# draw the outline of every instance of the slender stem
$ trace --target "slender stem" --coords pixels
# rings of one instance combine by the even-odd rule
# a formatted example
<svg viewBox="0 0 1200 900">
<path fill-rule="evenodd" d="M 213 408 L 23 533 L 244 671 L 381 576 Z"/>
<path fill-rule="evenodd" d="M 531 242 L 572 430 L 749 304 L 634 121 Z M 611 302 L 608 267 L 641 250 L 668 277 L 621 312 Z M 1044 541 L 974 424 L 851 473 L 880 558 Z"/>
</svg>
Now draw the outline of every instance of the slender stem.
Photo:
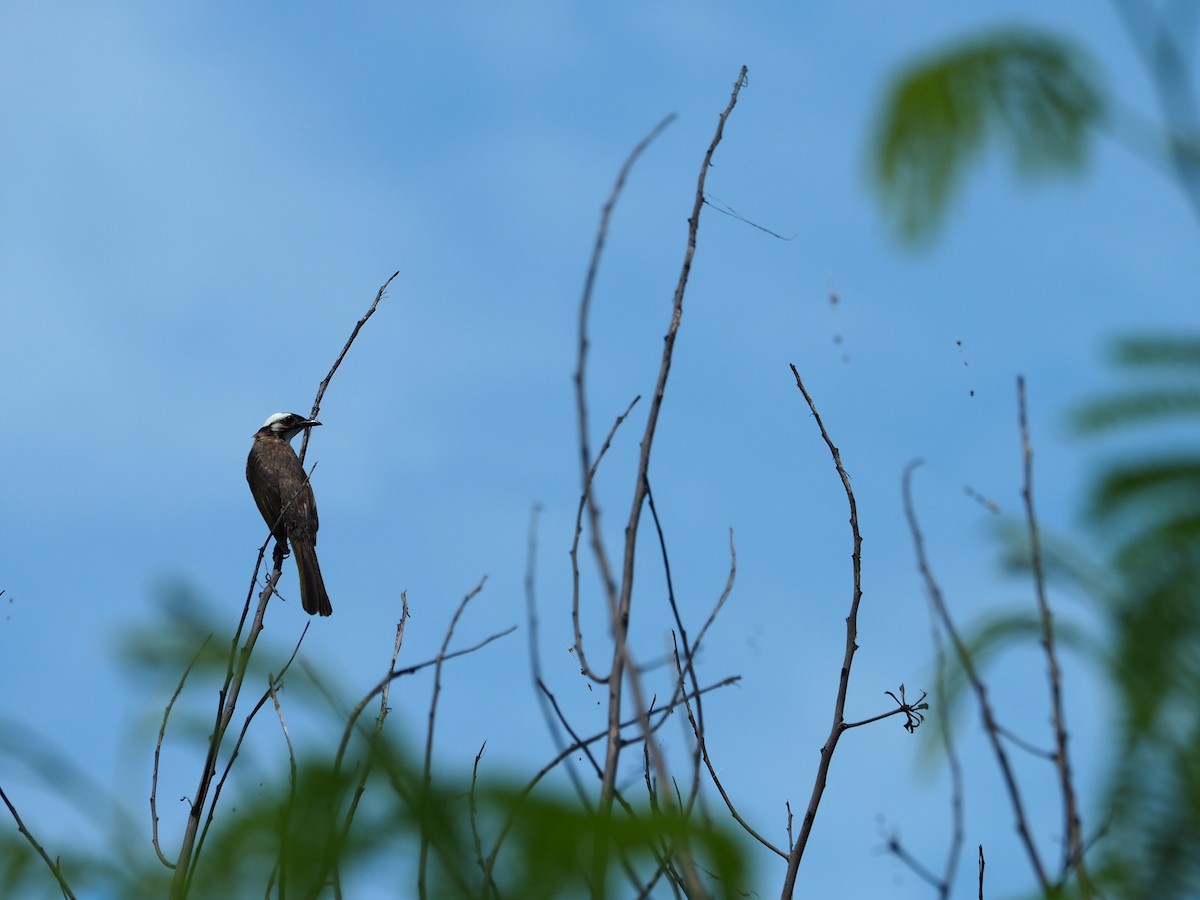
<svg viewBox="0 0 1200 900">
<path fill-rule="evenodd" d="M 861 550 L 862 538 L 859 528 L 856 503 L 849 477 L 842 463 L 839 451 L 829 436 L 812 399 L 805 388 L 796 368 L 793 364 L 790 368 L 830 452 L 849 504 L 849 521 L 852 537 L 852 595 L 849 613 L 846 618 L 846 642 L 830 732 L 821 750 L 817 771 L 809 803 L 801 823 L 800 831 L 789 853 L 787 870 L 781 896 L 786 900 L 793 895 L 798 869 L 815 821 L 816 814 L 825 789 L 830 766 L 837 743 L 847 726 L 843 717 L 854 655 L 857 649 L 857 616 L 862 594 L 861 581 Z"/>
<path fill-rule="evenodd" d="M 629 518 L 626 527 L 619 599 L 612 611 L 613 660 L 608 682 L 608 738 L 600 799 L 600 816 L 610 817 L 622 744 L 620 736 L 624 675 L 630 675 L 630 686 L 637 702 L 642 691 L 636 667 L 632 666 L 627 637 L 632 595 L 637 538 L 641 513 L 645 504 L 649 466 L 656 428 L 662 405 L 683 310 L 684 297 L 696 248 L 700 214 L 705 201 L 704 187 L 714 153 L 722 138 L 725 124 L 746 81 L 747 69 L 743 66 L 734 85 L 728 105 L 720 115 L 714 136 L 705 155 L 698 178 L 692 213 L 688 221 L 688 235 L 684 258 L 674 294 L 671 320 L 665 337 L 659 372 L 643 435 Z M 607 848 L 602 842 L 596 855 L 594 888 L 602 895 L 607 864 Z M 703 891 L 689 859 L 685 857 L 685 876 L 692 896 L 703 896 Z M 655 747 L 652 752 L 659 771 L 660 785 L 670 785 L 661 756 Z M 645 739 L 649 740 L 648 721 L 644 709 L 640 709 Z"/>
<path fill-rule="evenodd" d="M 996 719 L 984 684 L 976 669 L 969 651 L 956 626 L 928 561 L 923 538 L 912 500 L 911 487 L 912 474 L 921 461 L 917 461 L 906 467 L 903 477 L 903 494 L 905 511 L 913 541 L 919 570 L 925 583 L 933 608 L 953 647 L 958 660 L 979 704 L 982 722 L 1007 790 L 1016 821 L 1017 831 L 1043 893 L 1050 893 L 1052 886 L 1032 836 L 1019 787 L 1003 741 L 1000 727 Z"/>
<path fill-rule="evenodd" d="M 1023 485 L 1022 490 L 1030 548 L 1030 557 L 1042 636 L 1041 642 L 1046 656 L 1056 750 L 1053 757 L 1058 774 L 1063 800 L 1066 838 L 1061 875 L 1066 878 L 1073 866 L 1077 872 L 1084 896 L 1090 896 L 1092 891 L 1083 855 L 1082 824 L 1072 778 L 1062 693 L 1062 675 L 1058 659 L 1052 615 L 1046 592 L 1045 578 L 1033 492 L 1033 452 L 1028 422 L 1025 381 L 1023 377 L 1017 377 L 1018 405 L 1023 467 Z"/>
</svg>

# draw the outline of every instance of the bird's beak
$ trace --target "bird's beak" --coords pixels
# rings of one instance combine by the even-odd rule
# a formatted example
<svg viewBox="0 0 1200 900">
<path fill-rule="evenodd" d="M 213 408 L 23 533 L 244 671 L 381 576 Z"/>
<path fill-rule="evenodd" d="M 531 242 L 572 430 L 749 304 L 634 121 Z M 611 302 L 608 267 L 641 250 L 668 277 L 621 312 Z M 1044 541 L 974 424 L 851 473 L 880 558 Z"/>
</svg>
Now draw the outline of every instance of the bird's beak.
<svg viewBox="0 0 1200 900">
<path fill-rule="evenodd" d="M 310 428 L 322 425 L 321 421 L 311 420 L 303 423 L 302 427 Z"/>
</svg>

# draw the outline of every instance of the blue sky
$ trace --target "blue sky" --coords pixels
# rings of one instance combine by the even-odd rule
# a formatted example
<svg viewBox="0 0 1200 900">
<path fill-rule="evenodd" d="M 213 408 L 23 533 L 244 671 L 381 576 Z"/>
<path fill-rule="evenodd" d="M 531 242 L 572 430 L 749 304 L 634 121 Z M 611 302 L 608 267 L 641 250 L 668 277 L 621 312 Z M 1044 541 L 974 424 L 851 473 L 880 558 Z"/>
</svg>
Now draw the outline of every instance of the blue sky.
<svg viewBox="0 0 1200 900">
<path fill-rule="evenodd" d="M 1105 138 L 1078 178 L 1028 185 L 993 155 L 972 176 L 935 245 L 914 253 L 888 233 L 864 177 L 871 125 L 888 77 L 917 54 L 990 25 L 1028 24 L 1076 38 L 1126 104 L 1153 113 L 1146 77 L 1107 5 L 1001 3 L 984 12 L 954 4 L 739 5 L 677 2 L 594 4 L 103 4 L 45 2 L 0 10 L 2 358 L 8 371 L 0 496 L 0 676 L 8 686 L 2 714 L 37 731 L 126 798 L 141 824 L 157 715 L 174 685 L 133 683 L 121 661 L 120 635 L 155 620 L 167 589 L 185 585 L 226 628 L 236 620 L 264 529 L 243 479 L 251 433 L 275 410 L 307 411 L 318 383 L 381 282 L 401 272 L 327 393 L 310 455 L 321 513 L 320 557 L 336 615 L 314 624 L 303 651 L 356 697 L 386 669 L 402 589 L 413 610 L 402 660 L 433 654 L 456 602 L 485 574 L 488 584 L 459 629 L 465 642 L 524 621 L 525 532 L 532 504 L 542 503 L 537 574 L 546 672 L 580 730 L 599 728 L 600 714 L 570 655 L 568 558 L 579 479 L 571 388 L 578 298 L 601 206 L 629 149 L 667 113 L 679 116 L 638 163 L 617 209 L 595 295 L 590 376 L 593 442 L 634 396 L 652 391 L 700 160 L 741 65 L 751 72 L 708 179 L 708 192 L 783 241 L 707 207 L 651 473 L 680 595 L 694 628 L 706 615 L 726 578 L 729 528 L 738 544 L 738 582 L 702 659 L 705 678 L 744 677 L 708 704 L 714 756 L 726 785 L 756 826 L 784 841 L 784 801 L 803 809 L 832 708 L 849 586 L 845 498 L 788 370 L 797 364 L 853 477 L 865 540 L 863 610 L 849 718 L 884 710 L 883 690 L 930 685 L 927 617 L 899 499 L 900 470 L 917 455 L 929 461 L 915 482 L 934 563 L 962 620 L 1031 593 L 998 573 L 995 517 L 963 493 L 965 484 L 1020 514 L 1014 377 L 1028 378 L 1042 521 L 1052 531 L 1077 529 L 1082 487 L 1097 458 L 1065 425 L 1069 408 L 1111 381 L 1102 351 L 1117 333 L 1189 327 L 1194 319 L 1195 222 L 1169 180 Z M 927 888 L 879 849 L 884 828 L 898 828 L 913 851 L 936 863 L 946 843 L 945 785 L 918 762 L 920 741 L 890 723 L 846 735 L 800 879 L 812 896 L 927 896 Z M 553 752 L 529 685 L 524 631 L 449 670 L 438 741 L 440 766 L 460 774 L 486 737 L 496 771 L 533 771 Z M 997 896 L 1029 884 L 992 766 L 978 752 L 968 796 L 968 846 L 986 843 Z M 1096 783 L 1106 711 L 1093 677 L 1071 665 L 1067 685 L 1083 779 Z M 645 403 L 619 436 L 599 483 L 610 544 L 620 539 Z M 1048 742 L 1035 657 L 1010 660 L 999 702 L 1030 740 Z M 13 758 L 0 758 L 0 780 L 49 845 L 72 828 Z M 642 654 L 658 656 L 668 640 L 653 546 L 645 545 L 634 616 Z M 290 562 L 268 632 L 286 646 L 304 624 Z M 429 686 L 414 680 L 393 721 L 419 735 Z M 762 854 L 760 891 L 775 892 L 784 870 Z M 1054 805 L 1037 806 L 1045 846 L 1059 833 Z M 171 797 L 193 790 L 192 769 L 181 764 Z M 213 686 L 192 685 L 194 703 L 206 710 Z"/>
</svg>

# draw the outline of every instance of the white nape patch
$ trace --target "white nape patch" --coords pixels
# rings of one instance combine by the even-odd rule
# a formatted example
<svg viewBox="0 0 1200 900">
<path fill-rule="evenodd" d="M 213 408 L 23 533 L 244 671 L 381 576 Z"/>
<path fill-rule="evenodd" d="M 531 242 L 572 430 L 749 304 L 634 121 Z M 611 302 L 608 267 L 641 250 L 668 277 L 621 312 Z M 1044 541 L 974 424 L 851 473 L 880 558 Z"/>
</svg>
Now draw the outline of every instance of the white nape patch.
<svg viewBox="0 0 1200 900">
<path fill-rule="evenodd" d="M 291 413 L 279 412 L 271 415 L 264 423 L 262 427 L 268 427 L 282 421 L 292 415 Z"/>
</svg>

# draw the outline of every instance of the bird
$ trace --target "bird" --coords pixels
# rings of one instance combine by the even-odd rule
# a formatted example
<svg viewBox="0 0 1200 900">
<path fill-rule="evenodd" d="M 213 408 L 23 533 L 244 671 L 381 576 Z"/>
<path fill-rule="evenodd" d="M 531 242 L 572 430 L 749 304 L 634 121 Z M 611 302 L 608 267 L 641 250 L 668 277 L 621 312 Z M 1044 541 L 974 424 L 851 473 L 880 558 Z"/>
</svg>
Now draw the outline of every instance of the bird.
<svg viewBox="0 0 1200 900">
<path fill-rule="evenodd" d="M 315 551 L 319 523 L 314 495 L 304 470 L 290 442 L 299 432 L 322 424 L 298 414 L 281 412 L 271 415 L 253 436 L 253 443 L 247 460 L 246 477 L 257 506 L 277 542 L 277 554 L 283 556 L 289 543 L 295 558 L 300 585 L 301 601 L 304 611 L 310 615 L 330 616 L 332 607 L 325 587 Z"/>
</svg>

